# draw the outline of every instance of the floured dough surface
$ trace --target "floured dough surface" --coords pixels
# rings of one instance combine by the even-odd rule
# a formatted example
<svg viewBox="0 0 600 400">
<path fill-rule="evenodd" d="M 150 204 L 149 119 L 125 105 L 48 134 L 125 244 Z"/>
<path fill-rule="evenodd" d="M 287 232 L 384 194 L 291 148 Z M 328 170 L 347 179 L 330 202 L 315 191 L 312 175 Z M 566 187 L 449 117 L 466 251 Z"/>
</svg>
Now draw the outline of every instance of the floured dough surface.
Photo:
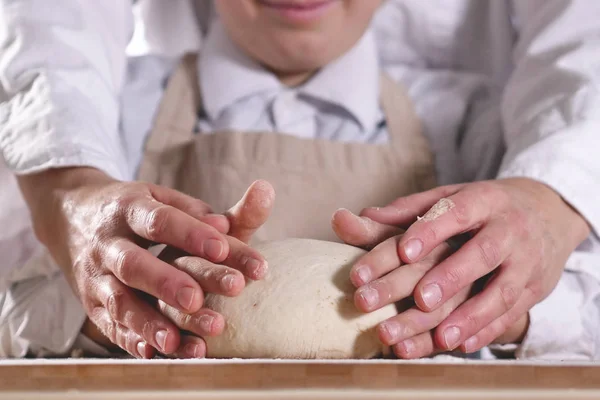
<svg viewBox="0 0 600 400">
<path fill-rule="evenodd" d="M 354 262 L 366 252 L 360 249 L 343 244 L 306 239 L 289 239 L 256 245 L 256 249 L 264 255 L 269 265 L 267 276 L 261 281 L 250 281 L 239 296 L 232 298 L 216 295 L 206 295 L 206 306 L 222 314 L 227 321 L 224 333 L 217 337 L 206 337 L 208 357 L 219 358 L 273 358 L 318 359 L 372 358 L 383 350 L 375 330 L 377 324 L 397 314 L 393 304 L 371 313 L 365 314 L 356 309 L 353 299 L 355 289 L 349 279 L 349 272 Z"/>
</svg>

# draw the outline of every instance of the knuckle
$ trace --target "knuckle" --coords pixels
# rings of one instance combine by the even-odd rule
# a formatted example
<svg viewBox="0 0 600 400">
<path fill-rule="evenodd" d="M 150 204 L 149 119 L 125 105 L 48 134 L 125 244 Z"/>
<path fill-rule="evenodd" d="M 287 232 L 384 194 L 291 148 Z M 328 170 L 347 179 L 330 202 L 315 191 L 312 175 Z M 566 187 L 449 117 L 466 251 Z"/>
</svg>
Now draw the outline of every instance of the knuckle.
<svg viewBox="0 0 600 400">
<path fill-rule="evenodd" d="M 168 208 L 165 206 L 159 206 L 148 213 L 146 220 L 146 238 L 150 240 L 157 241 L 161 238 L 166 231 L 168 222 Z"/>
<path fill-rule="evenodd" d="M 141 336 L 144 340 L 148 342 L 152 342 L 154 335 L 154 333 L 157 327 L 155 322 L 151 320 L 147 320 L 142 324 L 141 328 L 141 332 L 134 332 Z"/>
<path fill-rule="evenodd" d="M 131 284 L 136 275 L 137 266 L 139 265 L 140 261 L 140 252 L 136 249 L 123 249 L 118 251 L 115 262 L 114 267 L 114 273 L 123 283 L 127 284 Z"/>
<path fill-rule="evenodd" d="M 471 210 L 470 205 L 463 202 L 455 202 L 454 207 L 450 210 L 455 221 L 458 226 L 463 227 L 469 227 L 471 224 L 473 214 Z"/>
<path fill-rule="evenodd" d="M 445 279 L 446 286 L 450 286 L 454 288 L 458 288 L 461 283 L 463 279 L 465 274 L 464 270 L 460 267 L 454 267 L 452 268 L 448 268 L 445 273 Z"/>
<path fill-rule="evenodd" d="M 127 293 L 121 290 L 114 290 L 108 298 L 105 306 L 113 320 L 120 322 L 124 320 L 125 313 L 127 309 L 126 305 L 127 297 Z"/>
<path fill-rule="evenodd" d="M 499 288 L 500 299 L 502 300 L 503 312 L 504 314 L 513 308 L 517 302 L 520 296 L 520 292 L 513 286 L 506 285 Z"/>
<path fill-rule="evenodd" d="M 486 181 L 482 181 L 477 184 L 477 189 L 479 193 L 479 197 L 483 199 L 498 199 L 499 195 L 501 198 L 504 194 L 504 191 L 500 190 L 496 184 L 492 182 Z"/>
<path fill-rule="evenodd" d="M 102 329 L 102 333 L 113 343 L 117 344 L 118 337 L 117 336 L 117 332 L 116 323 L 112 321 L 111 322 L 104 324 L 103 328 Z"/>
<path fill-rule="evenodd" d="M 194 316 L 176 311 L 177 317 L 174 319 L 178 322 L 176 324 L 179 329 L 191 331 L 195 331 L 194 326 Z"/>
<path fill-rule="evenodd" d="M 201 234 L 199 230 L 197 229 L 190 229 L 185 234 L 183 243 L 184 249 L 189 249 L 190 252 L 199 248 L 199 243 L 201 243 Z"/>
<path fill-rule="evenodd" d="M 537 283 L 531 285 L 527 288 L 530 292 L 532 297 L 537 301 L 543 298 L 544 296 L 544 289 L 542 285 Z"/>
<path fill-rule="evenodd" d="M 168 277 L 166 276 L 161 276 L 156 279 L 156 280 L 154 284 L 155 286 L 156 296 L 159 300 L 163 300 L 163 301 L 167 300 L 171 292 L 170 287 L 170 281 Z"/>
<path fill-rule="evenodd" d="M 486 271 L 489 272 L 495 269 L 502 262 L 501 256 L 500 247 L 497 242 L 489 237 L 484 237 L 479 240 L 475 241 L 475 245 L 478 253 L 478 256 Z"/>
<path fill-rule="evenodd" d="M 426 223 L 421 226 L 422 232 L 426 239 L 426 241 L 428 241 L 431 243 L 437 243 L 438 237 L 437 224 L 430 223 Z"/>
<path fill-rule="evenodd" d="M 480 318 L 476 315 L 474 313 L 470 313 L 465 315 L 466 326 L 468 327 L 468 331 L 473 333 L 477 332 L 482 328 Z"/>
<path fill-rule="evenodd" d="M 128 210 L 134 202 L 135 198 L 136 197 L 128 193 L 126 193 L 116 197 L 112 202 L 111 207 L 113 209 L 116 211 L 121 212 Z"/>
</svg>

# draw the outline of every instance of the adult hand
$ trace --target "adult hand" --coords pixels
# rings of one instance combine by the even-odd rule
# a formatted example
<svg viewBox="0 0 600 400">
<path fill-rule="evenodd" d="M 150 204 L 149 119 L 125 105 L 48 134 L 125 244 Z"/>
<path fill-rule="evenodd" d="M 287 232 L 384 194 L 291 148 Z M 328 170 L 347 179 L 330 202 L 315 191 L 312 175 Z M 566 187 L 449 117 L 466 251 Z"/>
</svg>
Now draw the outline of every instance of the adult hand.
<svg viewBox="0 0 600 400">
<path fill-rule="evenodd" d="M 355 305 L 362 311 L 369 312 L 395 302 L 399 309 L 399 314 L 385 321 L 378 326 L 379 337 L 384 344 L 391 346 L 398 358 L 413 359 L 431 356 L 445 351 L 435 343 L 434 335 L 435 328 L 454 310 L 477 292 L 477 285 L 471 285 L 452 298 L 441 307 L 429 313 L 423 311 L 414 305 L 411 296 L 418 281 L 435 265 L 454 252 L 447 243 L 443 243 L 422 260 L 414 264 L 404 264 L 399 258 L 397 246 L 405 230 L 396 227 L 376 222 L 363 215 L 357 216 L 346 210 L 340 210 L 333 217 L 333 227 L 340 238 L 349 244 L 372 250 L 356 262 L 350 273 L 350 279 L 357 288 L 355 295 Z M 520 342 L 528 329 L 528 319 L 526 314 L 522 319 L 508 329 L 506 333 L 493 342 L 500 344 Z"/>
<path fill-rule="evenodd" d="M 147 249 L 152 243 L 161 243 L 173 246 L 214 263 L 224 263 L 251 278 L 258 279 L 264 273 L 266 265 L 262 256 L 242 243 L 223 234 L 230 229 L 227 217 L 213 215 L 206 204 L 176 191 L 144 183 L 115 181 L 98 170 L 86 168 L 52 170 L 37 174 L 18 177 L 21 189 L 31 211 L 37 236 L 61 267 L 81 300 L 88 315 L 106 337 L 136 357 L 150 357 L 153 352 L 147 344 L 165 354 L 173 354 L 180 346 L 180 329 L 145 300 L 146 296 L 156 297 L 175 309 L 192 314 L 200 310 L 203 299 L 202 284 L 210 284 L 205 281 L 198 282 L 186 273 L 154 257 Z M 237 290 L 229 275 L 224 275 L 220 293 L 228 295 Z"/>
<path fill-rule="evenodd" d="M 548 295 L 556 285 L 563 271 L 567 258 L 591 232 L 587 222 L 555 192 L 544 184 L 528 179 L 505 179 L 442 187 L 400 199 L 386 207 L 365 210 L 362 215 L 383 224 L 397 226 L 410 226 L 398 242 L 398 254 L 403 263 L 422 263 L 445 241 L 459 234 L 468 233 L 471 238 L 455 253 L 430 270 L 419 280 L 414 292 L 414 300 L 420 309 L 427 312 L 452 308 L 455 298 L 477 280 L 489 274 L 490 278 L 482 291 L 451 312 L 436 329 L 434 338 L 437 346 L 445 351 L 461 347 L 462 351 L 473 352 L 487 345 L 515 326 L 526 327 L 528 310 Z M 372 276 L 379 276 L 379 270 L 372 270 Z M 413 223 L 423 213 L 423 217 Z"/>
<path fill-rule="evenodd" d="M 224 294 L 228 296 L 234 296 L 240 293 L 244 287 L 246 282 L 244 277 L 238 270 L 228 267 L 227 259 L 222 265 L 217 265 L 209 261 L 189 254 L 173 247 L 167 247 L 161 253 L 159 258 L 187 274 L 200 282 L 208 282 L 203 287 L 206 292 Z M 265 181 L 256 181 L 249 188 L 241 200 L 233 207 L 225 213 L 229 221 L 230 228 L 227 233 L 230 237 L 230 241 L 240 246 L 249 242 L 256 231 L 267 221 L 274 202 L 274 191 L 271 185 Z M 159 300 L 157 308 L 184 332 L 179 349 L 172 355 L 178 358 L 203 358 L 206 354 L 206 344 L 203 337 L 221 334 L 224 327 L 224 318 L 212 310 L 204 308 L 193 314 L 185 313 Z M 231 290 L 227 292 L 220 291 L 217 282 L 223 282 L 223 276 L 231 276 Z"/>
</svg>

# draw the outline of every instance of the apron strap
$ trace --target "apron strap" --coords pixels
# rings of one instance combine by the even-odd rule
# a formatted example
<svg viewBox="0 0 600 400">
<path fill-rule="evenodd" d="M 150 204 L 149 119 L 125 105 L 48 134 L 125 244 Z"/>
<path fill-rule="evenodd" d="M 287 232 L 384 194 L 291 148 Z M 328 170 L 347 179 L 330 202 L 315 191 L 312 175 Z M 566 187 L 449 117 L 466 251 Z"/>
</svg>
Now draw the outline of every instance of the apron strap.
<svg viewBox="0 0 600 400">
<path fill-rule="evenodd" d="M 434 157 L 427 139 L 424 134 L 421 120 L 414 109 L 412 101 L 404 86 L 396 82 L 383 72 L 380 77 L 381 105 L 386 118 L 390 143 L 397 157 L 402 158 L 404 164 L 414 166 L 422 190 L 427 190 L 433 188 L 437 185 L 436 178 Z"/>
<path fill-rule="evenodd" d="M 178 148 L 190 142 L 193 138 L 195 129 L 198 119 L 198 115 L 201 105 L 201 96 L 198 82 L 197 63 L 197 54 L 189 54 L 184 56 L 182 60 L 177 67 L 173 75 L 169 78 L 165 92 L 159 106 L 153 126 L 145 145 L 144 154 L 138 173 L 138 180 L 155 183 L 159 181 L 159 170 L 161 163 L 161 155 L 167 153 L 172 149 Z"/>
</svg>

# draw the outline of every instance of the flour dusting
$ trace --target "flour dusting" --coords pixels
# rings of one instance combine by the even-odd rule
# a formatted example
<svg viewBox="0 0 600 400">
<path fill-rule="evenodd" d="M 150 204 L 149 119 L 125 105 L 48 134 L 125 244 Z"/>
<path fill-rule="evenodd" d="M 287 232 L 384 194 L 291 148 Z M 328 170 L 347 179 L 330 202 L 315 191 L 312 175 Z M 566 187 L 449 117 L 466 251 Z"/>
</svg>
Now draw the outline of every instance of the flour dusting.
<svg viewBox="0 0 600 400">
<path fill-rule="evenodd" d="M 446 198 L 442 198 L 422 217 L 417 218 L 420 221 L 433 221 L 435 220 L 450 210 L 455 207 L 455 203 L 451 200 Z"/>
</svg>

